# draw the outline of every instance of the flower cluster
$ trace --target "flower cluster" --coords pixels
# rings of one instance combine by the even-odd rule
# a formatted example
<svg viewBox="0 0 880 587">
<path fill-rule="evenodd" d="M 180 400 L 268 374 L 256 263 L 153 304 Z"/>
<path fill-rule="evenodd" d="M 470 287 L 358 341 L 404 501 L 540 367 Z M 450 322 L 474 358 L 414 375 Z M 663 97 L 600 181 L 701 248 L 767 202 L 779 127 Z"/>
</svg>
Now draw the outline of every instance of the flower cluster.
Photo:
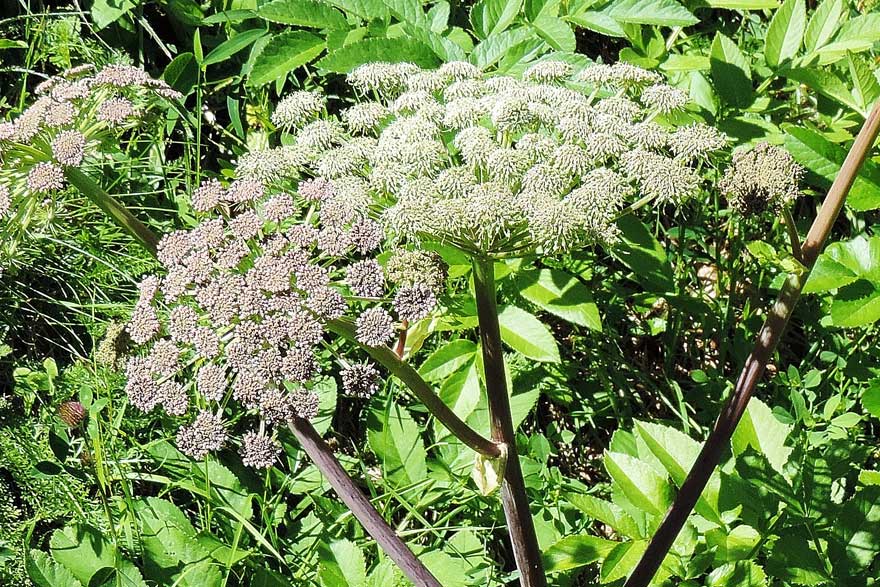
<svg viewBox="0 0 880 587">
<path fill-rule="evenodd" d="M 138 68 L 125 65 L 110 65 L 97 72 L 89 65 L 72 69 L 42 82 L 36 88 L 37 100 L 13 121 L 0 123 L 0 166 L 4 171 L 0 191 L 0 216 L 11 208 L 13 198 L 22 195 L 46 195 L 63 189 L 66 184 L 64 168 L 81 166 L 89 157 L 94 148 L 109 132 L 116 134 L 137 126 L 141 117 L 156 103 L 156 97 L 177 100 L 182 96 L 161 80 L 154 79 Z"/>
<path fill-rule="evenodd" d="M 284 98 L 273 115 L 273 121 L 293 134 L 288 146 L 247 155 L 238 170 L 247 176 L 273 182 L 300 175 L 314 177 L 331 191 L 345 193 L 347 200 L 385 202 L 381 221 L 398 239 L 412 241 L 425 237 L 446 241 L 471 252 L 497 254 L 531 251 L 555 252 L 592 242 L 614 242 L 617 233 L 613 220 L 631 195 L 646 196 L 660 202 L 681 203 L 697 193 L 702 182 L 698 167 L 727 144 L 726 137 L 712 127 L 697 123 L 676 127 L 670 121 L 688 104 L 688 94 L 664 83 L 659 75 L 627 64 L 595 65 L 576 72 L 564 61 L 544 61 L 531 66 L 520 79 L 502 76 L 488 77 L 468 62 L 452 62 L 429 72 L 411 64 L 369 63 L 353 70 L 347 80 L 365 100 L 341 112 L 339 118 L 322 116 L 326 103 L 320 95 L 301 91 Z"/>
<path fill-rule="evenodd" d="M 190 421 L 177 431 L 177 447 L 196 460 L 233 442 L 239 422 L 254 421 L 236 441 L 245 466 L 270 467 L 281 450 L 274 430 L 295 417 L 310 419 L 317 414 L 319 399 L 310 388 L 334 355 L 324 338 L 327 321 L 349 320 L 355 324 L 357 342 L 365 346 L 381 346 L 393 341 L 400 321 L 425 318 L 437 303 L 434 287 L 442 283 L 442 276 L 425 275 L 431 285 L 400 278 L 407 274 L 400 261 L 388 275 L 376 258 L 384 237 L 364 185 L 337 180 L 303 179 L 290 189 L 245 176 L 226 185 L 216 180 L 208 180 L 192 193 L 193 206 L 204 218 L 194 229 L 167 234 L 160 242 L 158 256 L 163 266 L 162 275 L 147 276 L 141 283 L 139 300 L 127 325 L 127 335 L 141 349 L 126 365 L 128 401 L 145 412 L 161 407 L 168 415 L 186 417 Z M 368 398 L 379 390 L 380 373 L 371 363 L 340 360 L 342 392 L 353 397 Z"/>
<path fill-rule="evenodd" d="M 786 150 L 763 141 L 752 148 L 736 151 L 732 157 L 732 161 L 719 184 L 721 191 L 735 210 L 744 216 L 751 216 L 767 212 L 778 214 L 795 200 L 800 194 L 799 184 L 805 171 Z"/>
</svg>

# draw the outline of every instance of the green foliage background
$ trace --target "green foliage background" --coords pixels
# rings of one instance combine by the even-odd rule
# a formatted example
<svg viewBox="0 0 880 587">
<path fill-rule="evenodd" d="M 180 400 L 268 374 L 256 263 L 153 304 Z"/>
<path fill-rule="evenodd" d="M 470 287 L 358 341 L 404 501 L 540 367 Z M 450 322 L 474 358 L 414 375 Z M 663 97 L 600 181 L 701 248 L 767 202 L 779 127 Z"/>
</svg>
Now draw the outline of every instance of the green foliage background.
<svg viewBox="0 0 880 587">
<path fill-rule="evenodd" d="M 184 93 L 186 108 L 135 140 L 103 169 L 103 185 L 158 231 L 194 223 L 185 193 L 207 176 L 228 176 L 236 156 L 272 141 L 271 104 L 292 89 L 323 87 L 337 109 L 351 100 L 341 75 L 369 60 L 412 61 L 427 67 L 463 58 L 491 71 L 516 75 L 536 60 L 625 61 L 662 72 L 696 102 L 692 114 L 720 128 L 739 146 L 763 140 L 784 146 L 809 172 L 793 214 L 803 235 L 864 117 L 880 96 L 880 14 L 871 2 L 776 0 L 482 0 L 476 3 L 408 0 L 97 0 L 72 4 L 23 0 L 0 8 L 0 115 L 10 119 L 26 105 L 41 77 L 81 63 L 135 62 Z M 0 228 L 0 515 L 0 584 L 75 587 L 79 585 L 304 585 L 374 587 L 406 584 L 289 438 L 282 464 L 263 477 L 243 469 L 231 455 L 195 464 L 176 451 L 160 415 L 143 416 L 127 407 L 115 363 L 116 340 L 99 345 L 109 326 L 129 313 L 138 277 L 153 268 L 153 261 L 83 198 L 67 197 L 46 208 L 35 201 L 26 225 Z M 622 245 L 610 251 L 587 249 L 560 259 L 498 264 L 504 305 L 501 323 L 515 395 L 512 399 L 523 468 L 552 585 L 620 584 L 646 545 L 725 398 L 790 263 L 784 227 L 761 218 L 733 218 L 718 193 L 704 201 L 682 211 L 621 219 Z M 683 585 L 870 585 L 880 573 L 880 472 L 876 471 L 880 384 L 877 321 L 880 317 L 880 159 L 867 160 L 827 250 L 821 257 L 765 383 L 732 442 L 731 452 L 663 566 L 656 582 Z M 321 381 L 322 415 L 318 427 L 385 516 L 447 586 L 502 585 L 515 581 L 498 499 L 483 496 L 470 478 L 473 456 L 390 381 L 368 405 L 337 396 L 333 379 Z M 450 251 L 439 250 L 450 266 L 449 313 L 410 334 L 411 360 L 462 418 L 483 431 L 488 421 L 479 373 L 474 308 L 463 302 L 468 263 Z M 84 426 L 70 430 L 57 417 L 58 404 L 74 397 L 89 413 Z"/>
</svg>

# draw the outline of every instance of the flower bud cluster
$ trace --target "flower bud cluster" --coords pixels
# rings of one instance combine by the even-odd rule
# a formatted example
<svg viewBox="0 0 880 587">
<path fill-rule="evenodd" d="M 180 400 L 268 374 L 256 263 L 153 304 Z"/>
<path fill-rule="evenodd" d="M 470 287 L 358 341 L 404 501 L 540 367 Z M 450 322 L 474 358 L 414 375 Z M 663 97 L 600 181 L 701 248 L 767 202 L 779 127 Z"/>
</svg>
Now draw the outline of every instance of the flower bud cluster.
<svg viewBox="0 0 880 587">
<path fill-rule="evenodd" d="M 94 147 L 107 138 L 138 126 L 145 115 L 157 102 L 157 98 L 176 100 L 183 97 L 163 81 L 152 78 L 140 69 L 125 65 L 110 65 L 96 73 L 91 65 L 78 67 L 46 80 L 35 87 L 38 98 L 13 121 L 0 123 L 0 167 L 3 171 L 0 189 L 8 197 L 0 199 L 0 215 L 14 204 L 10 201 L 20 195 L 45 195 L 62 190 L 67 185 L 63 169 L 82 166 L 93 153 Z"/>
<path fill-rule="evenodd" d="M 193 206 L 203 218 L 195 228 L 168 233 L 160 242 L 157 255 L 163 267 L 160 275 L 147 276 L 141 283 L 140 296 L 126 330 L 139 349 L 126 365 L 128 398 L 135 407 L 148 412 L 158 408 L 188 421 L 177 432 L 177 447 L 195 459 L 235 442 L 245 466 L 270 467 L 280 452 L 275 430 L 295 417 L 311 419 L 318 413 L 319 398 L 311 389 L 338 351 L 330 352 L 324 337 L 326 321 L 345 319 L 355 324 L 357 342 L 367 347 L 386 345 L 393 341 L 400 321 L 424 319 L 435 307 L 442 276 L 426 275 L 431 285 L 403 279 L 407 263 L 397 260 L 388 276 L 376 258 L 384 237 L 381 225 L 377 222 L 365 179 L 350 177 L 331 179 L 303 179 L 289 189 L 248 176 L 226 184 L 210 179 L 192 192 Z M 368 398 L 380 389 L 380 371 L 368 362 L 341 360 L 341 392 L 353 397 Z M 233 431 L 245 423 L 241 436 Z M 416 250 L 406 254 L 420 258 Z"/>
<path fill-rule="evenodd" d="M 632 196 L 647 196 L 660 203 L 680 204 L 698 193 L 703 183 L 698 167 L 727 144 L 726 137 L 715 129 L 698 123 L 677 127 L 672 122 L 688 103 L 688 93 L 664 83 L 660 75 L 626 64 L 590 66 L 579 71 L 561 61 L 542 61 L 529 68 L 520 79 L 503 76 L 488 77 L 471 63 L 453 62 L 429 72 L 412 64 L 369 63 L 352 70 L 347 81 L 364 100 L 341 112 L 339 119 L 319 116 L 325 102 L 316 95 L 299 92 L 283 99 L 274 118 L 292 131 L 292 146 L 299 158 L 286 172 L 331 181 L 353 201 L 384 202 L 381 217 L 386 228 L 401 241 L 417 241 L 424 237 L 445 241 L 465 250 L 483 254 L 512 254 L 524 251 L 559 252 L 589 243 L 610 243 L 617 238 L 614 217 Z M 268 177 L 261 167 L 279 171 L 282 164 L 251 165 L 253 176 Z M 422 313 L 408 306 L 419 296 L 410 291 L 401 304 L 416 315 Z"/>
</svg>

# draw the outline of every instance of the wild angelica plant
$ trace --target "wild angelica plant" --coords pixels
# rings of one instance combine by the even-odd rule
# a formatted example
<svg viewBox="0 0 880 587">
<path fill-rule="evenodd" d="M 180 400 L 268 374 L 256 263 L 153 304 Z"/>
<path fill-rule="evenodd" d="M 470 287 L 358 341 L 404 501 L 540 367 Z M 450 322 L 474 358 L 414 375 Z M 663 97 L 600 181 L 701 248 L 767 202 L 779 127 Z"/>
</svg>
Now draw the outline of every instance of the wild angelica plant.
<svg viewBox="0 0 880 587">
<path fill-rule="evenodd" d="M 86 65 L 71 69 L 58 76 L 48 78 L 36 87 L 37 100 L 13 121 L 0 123 L 0 166 L 4 171 L 0 186 L 0 218 L 9 217 L 7 226 L 15 230 L 25 229 L 34 213 L 71 184 L 91 199 L 125 229 L 151 250 L 155 249 L 155 236 L 126 210 L 98 186 L 80 169 L 103 161 L 102 144 L 108 141 L 118 142 L 134 129 L 140 127 L 164 100 L 177 100 L 182 96 L 161 80 L 153 79 L 142 70 L 128 65 L 110 65 L 95 73 L 94 66 Z"/>
<path fill-rule="evenodd" d="M 699 122 L 675 126 L 688 102 L 686 93 L 663 84 L 659 75 L 625 64 L 592 66 L 575 73 L 566 62 L 546 61 L 530 67 L 521 79 L 487 76 L 469 63 L 449 63 L 431 72 L 409 64 L 371 63 L 351 72 L 349 82 L 364 99 L 334 117 L 326 112 L 326 100 L 319 93 L 300 91 L 283 98 L 271 118 L 283 132 L 281 146 L 242 155 L 230 185 L 210 179 L 192 193 L 193 208 L 204 217 L 196 229 L 167 234 L 157 246 L 164 275 L 146 277 L 127 333 L 143 350 L 127 364 L 129 399 L 145 412 L 160 406 L 170 415 L 186 418 L 177 433 L 177 447 L 197 460 L 235 441 L 245 466 L 271 467 L 280 449 L 272 431 L 286 422 L 344 500 L 417 585 L 438 584 L 359 495 L 308 422 L 317 412 L 317 397 L 308 389 L 318 373 L 339 367 L 343 390 L 354 397 L 369 397 L 379 389 L 377 365 L 339 352 L 361 349 L 403 381 L 450 430 L 478 453 L 478 470 L 496 470 L 521 582 L 524 586 L 546 585 L 515 446 L 496 304 L 494 258 L 562 253 L 590 244 L 613 245 L 617 237 L 614 220 L 626 206 L 682 204 L 701 194 L 702 170 L 727 143 L 723 134 Z M 471 256 L 492 436 L 485 440 L 454 415 L 412 368 L 388 347 L 410 324 L 434 312 L 444 283 L 443 271 L 421 245 L 430 241 L 450 244 Z M 384 269 L 376 256 L 383 245 L 394 255 Z M 328 331 L 355 345 L 331 346 Z"/>
</svg>

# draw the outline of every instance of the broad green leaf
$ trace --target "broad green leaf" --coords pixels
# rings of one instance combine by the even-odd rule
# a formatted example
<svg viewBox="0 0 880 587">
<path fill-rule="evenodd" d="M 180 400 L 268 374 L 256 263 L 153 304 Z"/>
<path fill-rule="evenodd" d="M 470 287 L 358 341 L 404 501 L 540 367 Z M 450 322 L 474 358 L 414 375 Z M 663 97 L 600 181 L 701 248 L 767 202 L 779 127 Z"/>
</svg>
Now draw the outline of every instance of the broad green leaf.
<svg viewBox="0 0 880 587">
<path fill-rule="evenodd" d="M 58 563 L 45 553 L 38 550 L 31 550 L 26 557 L 26 567 L 28 576 L 34 583 L 38 587 L 82 587 L 81 582 L 72 574 L 68 568 Z"/>
<path fill-rule="evenodd" d="M 470 13 L 470 20 L 478 36 L 484 39 L 492 35 L 500 33 L 507 29 L 514 22 L 522 7 L 522 0 L 480 0 L 472 6 Z"/>
<path fill-rule="evenodd" d="M 861 107 L 861 112 L 866 112 L 874 103 L 880 95 L 880 85 L 874 71 L 871 68 L 861 57 L 848 53 L 847 60 L 850 75 L 854 85 L 853 94 L 857 102 Z"/>
<path fill-rule="evenodd" d="M 498 316 L 502 341 L 513 349 L 526 357 L 537 361 L 558 363 L 560 359 L 557 343 L 548 327 L 533 315 L 513 305 L 509 305 L 502 308 Z"/>
<path fill-rule="evenodd" d="M 874 379 L 864 391 L 861 396 L 861 403 L 864 409 L 872 416 L 876 418 L 880 418 L 880 379 Z"/>
<path fill-rule="evenodd" d="M 0 38 L 0 50 L 17 48 L 22 49 L 29 47 L 24 41 L 19 40 L 15 40 Z"/>
<path fill-rule="evenodd" d="M 606 501 L 587 494 L 580 494 L 568 493 L 565 497 L 571 504 L 593 518 L 612 528 L 616 533 L 629 538 L 644 538 L 637 524 L 624 510 L 612 502 Z"/>
<path fill-rule="evenodd" d="M 395 39 L 381 38 L 370 38 L 347 45 L 330 53 L 317 62 L 317 66 L 323 70 L 338 73 L 348 73 L 357 66 L 373 61 L 402 62 L 412 62 L 423 67 L 430 68 L 436 66 L 439 60 L 431 48 L 416 40 L 404 37 Z"/>
<path fill-rule="evenodd" d="M 532 39 L 532 33 L 527 27 L 517 27 L 519 28 L 510 29 L 486 39 L 477 44 L 469 58 L 470 61 L 482 69 L 486 69 L 495 64 L 515 47 L 520 44 L 528 40 Z"/>
<path fill-rule="evenodd" d="M 362 587 L 366 581 L 366 566 L 363 552 L 359 547 L 349 540 L 342 540 L 331 543 L 328 547 L 320 548 L 320 561 L 318 576 L 322 587 Z"/>
<path fill-rule="evenodd" d="M 417 25 L 421 25 L 426 22 L 427 18 L 423 10 L 421 0 L 382 0 L 393 14 L 403 22 Z"/>
<path fill-rule="evenodd" d="M 427 17 L 430 22 L 430 30 L 436 33 L 441 34 L 446 30 L 448 26 L 451 7 L 449 3 L 444 0 L 440 0 L 430 8 L 427 14 Z"/>
<path fill-rule="evenodd" d="M 804 288 L 804 293 L 821 292 L 839 288 L 850 284 L 860 279 L 864 279 L 873 283 L 880 283 L 880 237 L 876 236 L 868 238 L 861 235 L 849 241 L 832 243 L 823 252 L 818 258 L 812 273 Z"/>
<path fill-rule="evenodd" d="M 777 68 L 794 57 L 800 49 L 803 40 L 806 24 L 806 12 L 804 0 L 786 0 L 782 6 L 775 12 L 766 33 L 764 54 L 769 67 Z"/>
<path fill-rule="evenodd" d="M 588 10 L 584 12 L 564 17 L 564 19 L 579 26 L 604 35 L 624 38 L 626 35 L 620 24 L 612 17 L 605 12 Z"/>
<path fill-rule="evenodd" d="M 602 326 L 598 308 L 594 302 L 590 290 L 575 277 L 563 271 L 555 269 L 524 270 L 516 275 L 516 284 L 520 288 L 519 292 L 524 298 L 545 310 L 570 322 L 601 332 Z"/>
<path fill-rule="evenodd" d="M 714 548 L 714 560 L 717 565 L 732 561 L 749 559 L 754 548 L 761 541 L 761 534 L 751 526 L 740 524 L 728 532 L 722 526 L 712 529 L 706 533 L 706 539 L 707 545 Z"/>
<path fill-rule="evenodd" d="M 337 397 L 337 384 L 334 377 L 322 377 L 309 389 L 318 396 L 319 400 L 318 413 L 312 423 L 317 432 L 323 435 L 331 426 L 333 417 L 336 413 Z"/>
<path fill-rule="evenodd" d="M 833 36 L 840 26 L 844 5 L 843 0 L 824 0 L 819 5 L 813 14 L 806 29 L 804 40 L 806 50 L 811 52 L 825 45 Z"/>
<path fill-rule="evenodd" d="M 701 449 L 701 444 L 674 428 L 646 422 L 636 421 L 636 431 L 651 452 L 659 461 L 677 486 L 681 487 L 687 475 L 694 463 Z M 717 472 L 714 472 L 697 503 L 696 510 L 704 517 L 717 523 L 721 521 L 718 503 L 720 487 L 720 478 Z"/>
<path fill-rule="evenodd" d="M 771 245 L 764 241 L 758 240 L 747 242 L 746 247 L 750 254 L 761 264 L 767 266 L 773 266 L 786 273 L 802 274 L 806 272 L 807 268 L 790 253 L 785 250 L 778 251 Z"/>
<path fill-rule="evenodd" d="M 824 584 L 828 579 L 824 565 L 814 546 L 805 534 L 794 529 L 786 529 L 773 545 L 766 563 L 767 571 L 774 577 L 791 583 L 795 585 L 814 586 Z"/>
<path fill-rule="evenodd" d="M 349 14 L 352 14 L 366 21 L 378 20 L 383 22 L 388 20 L 390 16 L 390 12 L 388 8 L 382 0 L 327 0 L 328 3 Z"/>
<path fill-rule="evenodd" d="M 210 15 L 202 19 L 201 24 L 206 25 L 241 22 L 241 21 L 257 17 L 255 10 L 245 9 L 233 9 L 231 10 L 227 10 Z"/>
<path fill-rule="evenodd" d="M 861 489 L 845 504 L 833 521 L 831 533 L 832 538 L 829 542 L 828 554 L 836 573 L 842 577 L 854 577 L 868 569 L 880 551 L 880 534 L 876 531 L 880 524 L 880 487 L 870 486 Z"/>
<path fill-rule="evenodd" d="M 672 500 L 672 489 L 666 478 L 640 460 L 624 453 L 606 452 L 604 460 L 605 467 L 614 482 L 633 505 L 644 511 L 661 517 L 666 511 Z"/>
<path fill-rule="evenodd" d="M 249 83 L 254 86 L 261 86 L 287 77 L 292 71 L 316 58 L 325 48 L 324 38 L 300 29 L 277 34 L 271 39 L 256 58 L 249 76 Z"/>
<path fill-rule="evenodd" d="M 211 498 L 215 503 L 224 505 L 234 511 L 247 520 L 253 518 L 253 510 L 249 493 L 242 485 L 238 477 L 229 469 L 216 460 L 211 459 L 206 462 L 197 462 L 192 464 L 194 477 L 193 481 L 204 490 L 208 489 L 205 483 L 205 478 L 209 479 L 209 487 L 212 494 Z"/>
<path fill-rule="evenodd" d="M 722 8 L 734 10 L 771 10 L 779 7 L 779 0 L 705 0 L 706 4 L 713 8 Z"/>
<path fill-rule="evenodd" d="M 872 12 L 849 20 L 843 23 L 833 41 L 836 43 L 844 43 L 852 41 L 866 44 L 869 49 L 875 42 L 880 41 L 880 13 Z"/>
<path fill-rule="evenodd" d="M 835 296 L 830 309 L 830 314 L 834 325 L 842 327 L 856 327 L 868 325 L 880 319 L 880 291 L 877 284 L 873 284 L 866 281 L 860 280 L 839 290 Z"/>
<path fill-rule="evenodd" d="M 407 410 L 392 402 L 375 401 L 371 404 L 367 418 L 367 437 L 371 448 L 376 454 L 382 464 L 386 481 L 397 486 L 405 486 L 421 481 L 427 476 L 426 453 L 418 426 Z"/>
<path fill-rule="evenodd" d="M 182 53 L 169 63 L 163 74 L 163 78 L 171 87 L 185 95 L 189 94 L 198 81 L 199 67 L 195 57 L 192 53 Z"/>
<path fill-rule="evenodd" d="M 623 215 L 617 222 L 618 227 L 621 231 L 621 240 L 615 248 L 611 251 L 613 255 L 633 272 L 632 279 L 656 292 L 666 292 L 674 289 L 673 274 L 673 269 L 667 257 L 665 249 L 654 237 L 645 225 L 633 215 Z"/>
<path fill-rule="evenodd" d="M 168 568 L 176 566 L 178 562 L 190 563 L 198 561 L 208 556 L 209 552 L 195 539 L 196 533 L 189 520 L 173 503 L 157 498 L 152 497 L 134 502 L 134 506 L 140 525 L 139 530 L 143 546 L 145 558 L 151 563 L 160 568 Z"/>
<path fill-rule="evenodd" d="M 83 524 L 72 524 L 54 532 L 50 540 L 50 550 L 53 558 L 68 569 L 82 585 L 88 585 L 92 577 L 100 570 L 114 567 L 117 559 L 117 552 L 115 547 L 106 539 L 101 531 L 91 526 Z"/>
<path fill-rule="evenodd" d="M 724 564 L 711 572 L 706 583 L 706 587 L 762 587 L 767 585 L 766 575 L 762 568 L 752 561 L 736 561 L 738 562 Z"/>
<path fill-rule="evenodd" d="M 785 147 L 798 162 L 818 177 L 823 186 L 829 186 L 838 173 L 847 153 L 845 149 L 829 141 L 819 133 L 804 127 L 794 126 L 786 126 Z M 880 208 L 880 166 L 866 159 L 847 197 L 847 204 L 854 209 L 862 211 Z"/>
<path fill-rule="evenodd" d="M 711 67 L 711 62 L 710 58 L 702 55 L 690 55 L 670 54 L 664 62 L 659 67 L 665 71 L 677 72 L 681 71 L 685 72 L 708 71 Z"/>
<path fill-rule="evenodd" d="M 466 339 L 459 339 L 447 343 L 432 353 L 424 362 L 418 370 L 421 375 L 427 382 L 442 381 L 474 359 L 478 346 L 473 342 Z"/>
<path fill-rule="evenodd" d="M 264 29 L 249 29 L 229 38 L 213 49 L 204 59 L 201 63 L 202 67 L 222 62 L 228 59 L 237 53 L 245 49 L 267 33 Z"/>
<path fill-rule="evenodd" d="M 753 397 L 749 402 L 745 412 L 732 437 L 732 444 L 734 452 L 738 455 L 744 452 L 749 446 L 765 456 L 775 471 L 781 474 L 791 452 L 792 448 L 785 446 L 785 442 L 791 431 L 792 426 L 779 421 L 768 406 L 759 400 Z"/>
<path fill-rule="evenodd" d="M 115 587 L 147 587 L 140 569 L 127 559 L 119 559 L 116 565 L 114 574 L 108 582 Z M 218 570 L 211 566 L 208 570 L 214 569 L 211 575 L 202 575 L 197 577 L 193 575 L 188 576 L 186 582 L 181 584 L 185 587 L 221 587 L 221 582 L 222 578 Z"/>
<path fill-rule="evenodd" d="M 537 19 L 531 23 L 538 35 L 556 51 L 573 52 L 576 48 L 576 40 L 574 32 L 569 24 L 563 20 L 554 16 L 545 15 Z"/>
<path fill-rule="evenodd" d="M 611 583 L 627 577 L 633 569 L 648 545 L 648 540 L 638 540 L 620 543 L 609 553 L 603 562 L 600 571 L 600 579 L 602 583 Z"/>
<path fill-rule="evenodd" d="M 616 0 L 608 5 L 603 11 L 616 20 L 623 23 L 652 25 L 669 27 L 682 26 L 689 26 L 700 22 L 691 12 L 675 0 Z"/>
<path fill-rule="evenodd" d="M 717 31 L 710 50 L 710 63 L 711 73 L 715 88 L 721 98 L 729 104 L 740 107 L 745 107 L 752 103 L 753 97 L 751 70 L 748 60 L 733 41 L 721 33 Z"/>
<path fill-rule="evenodd" d="M 551 573 L 560 572 L 589 565 L 604 559 L 614 548 L 618 543 L 591 535 L 568 536 L 557 542 L 544 551 L 543 556 L 544 565 L 546 572 Z"/>
<path fill-rule="evenodd" d="M 858 477 L 859 483 L 866 486 L 880 486 L 880 471 L 865 470 L 861 470 Z"/>
<path fill-rule="evenodd" d="M 94 0 L 91 4 L 91 9 L 92 21 L 97 29 L 100 30 L 121 19 L 137 6 L 136 0 Z"/>
<path fill-rule="evenodd" d="M 334 29 L 342 29 L 347 28 L 347 22 L 344 16 L 337 10 L 328 4 L 314 0 L 273 0 L 260 6 L 256 13 L 265 20 L 276 23 L 323 29 L 327 28 Z"/>
<path fill-rule="evenodd" d="M 460 419 L 466 420 L 479 404 L 481 393 L 480 379 L 472 354 L 469 367 L 456 372 L 443 382 L 439 394 L 441 398 Z M 439 420 L 434 420 L 438 438 L 450 434 Z"/>
</svg>

